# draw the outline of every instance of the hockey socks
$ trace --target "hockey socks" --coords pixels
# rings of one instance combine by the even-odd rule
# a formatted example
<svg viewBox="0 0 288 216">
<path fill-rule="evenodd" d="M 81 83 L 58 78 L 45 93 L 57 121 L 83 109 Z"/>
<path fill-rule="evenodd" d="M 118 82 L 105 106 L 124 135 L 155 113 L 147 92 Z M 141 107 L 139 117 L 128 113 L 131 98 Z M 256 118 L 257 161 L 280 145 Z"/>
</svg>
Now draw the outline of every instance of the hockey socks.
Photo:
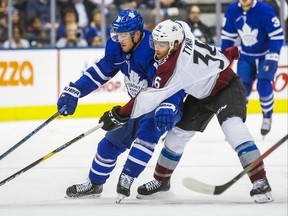
<svg viewBox="0 0 288 216">
<path fill-rule="evenodd" d="M 260 157 L 260 152 L 257 147 L 253 141 L 247 141 L 249 142 L 245 142 L 238 146 L 235 150 L 237 153 L 241 163 L 244 169 L 250 164 Z M 264 169 L 264 165 L 263 161 L 257 165 L 254 169 L 247 173 L 252 183 L 258 179 L 264 178 L 266 173 Z"/>
<path fill-rule="evenodd" d="M 158 159 L 154 174 L 154 178 L 159 181 L 164 182 L 170 181 L 171 176 L 173 172 L 176 168 L 182 156 L 182 154 L 176 154 L 168 149 L 164 147 L 162 150 L 160 155 Z"/>
<path fill-rule="evenodd" d="M 103 138 L 98 145 L 97 152 L 95 157 L 93 160 L 92 165 L 90 169 L 89 176 L 89 178 L 93 184 L 101 185 L 104 184 L 109 177 L 114 168 L 115 168 L 118 156 L 126 150 L 126 149 L 121 148 L 118 146 L 114 145 L 105 138 Z"/>
<path fill-rule="evenodd" d="M 123 169 L 123 173 L 133 177 L 138 177 L 143 170 L 144 170 L 146 166 L 153 154 L 156 143 L 153 143 L 147 142 L 138 138 L 133 142 L 133 143 L 127 159 Z"/>
</svg>

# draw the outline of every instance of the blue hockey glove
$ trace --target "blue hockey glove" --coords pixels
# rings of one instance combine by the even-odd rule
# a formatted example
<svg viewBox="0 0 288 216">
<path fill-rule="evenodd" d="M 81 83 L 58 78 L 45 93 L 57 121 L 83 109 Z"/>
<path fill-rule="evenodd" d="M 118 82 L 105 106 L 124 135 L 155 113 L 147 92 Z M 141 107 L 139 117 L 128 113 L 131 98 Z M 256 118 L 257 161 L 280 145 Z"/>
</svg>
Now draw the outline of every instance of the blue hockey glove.
<svg viewBox="0 0 288 216">
<path fill-rule="evenodd" d="M 66 106 L 66 110 L 61 114 L 65 116 L 74 114 L 76 108 L 78 103 L 78 99 L 80 96 L 80 92 L 76 87 L 74 83 L 70 82 L 69 86 L 66 86 L 63 91 L 59 98 L 57 104 L 58 108 L 58 112 L 63 106 Z"/>
<path fill-rule="evenodd" d="M 277 53 L 270 53 L 266 54 L 263 66 L 264 67 L 264 71 L 268 73 L 272 73 L 275 74 L 277 70 L 278 66 L 279 56 Z"/>
<path fill-rule="evenodd" d="M 123 126 L 129 119 L 131 117 L 121 117 L 118 113 L 120 106 L 114 106 L 110 111 L 106 111 L 101 118 L 100 117 L 99 123 L 103 122 L 102 130 L 108 131 L 116 129 Z"/>
<path fill-rule="evenodd" d="M 154 119 L 155 125 L 156 128 L 163 133 L 169 130 L 174 126 L 175 116 L 175 111 L 176 109 L 174 105 L 170 103 L 161 103 L 155 111 Z"/>
</svg>

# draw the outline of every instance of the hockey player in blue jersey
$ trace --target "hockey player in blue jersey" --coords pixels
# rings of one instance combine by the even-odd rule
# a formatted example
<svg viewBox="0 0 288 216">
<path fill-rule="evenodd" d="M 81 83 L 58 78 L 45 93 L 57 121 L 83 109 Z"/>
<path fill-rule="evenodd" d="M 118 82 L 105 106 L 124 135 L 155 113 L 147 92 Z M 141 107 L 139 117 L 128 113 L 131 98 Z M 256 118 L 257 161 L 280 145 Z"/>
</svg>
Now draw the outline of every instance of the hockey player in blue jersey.
<svg viewBox="0 0 288 216">
<path fill-rule="evenodd" d="M 241 53 L 239 61 L 238 59 L 237 72 L 243 82 L 246 89 L 247 102 L 252 89 L 253 80 L 257 79 L 257 90 L 259 95 L 263 116 L 263 120 L 261 129 L 261 133 L 263 136 L 269 133 L 271 128 L 274 99 L 272 85 L 278 65 L 280 50 L 283 44 L 284 37 L 282 28 L 279 20 L 272 7 L 265 3 L 254 0 L 240 0 L 229 5 L 226 11 L 223 23 L 221 51 L 223 51 L 228 47 L 233 46 L 238 36 L 240 36 L 241 44 Z"/>
<path fill-rule="evenodd" d="M 152 33 L 143 29 L 143 20 L 141 16 L 137 11 L 131 10 L 124 10 L 117 15 L 112 24 L 111 37 L 107 42 L 105 50 L 105 55 L 98 63 L 87 69 L 85 73 L 74 83 L 70 83 L 63 91 L 57 103 L 58 109 L 66 105 L 67 109 L 64 115 L 72 115 L 76 108 L 78 99 L 87 95 L 108 81 L 120 71 L 124 74 L 124 81 L 130 97 L 133 98 L 141 91 L 151 85 L 153 78 L 156 73 L 156 69 L 154 65 L 154 51 L 149 45 L 149 37 Z M 152 155 L 156 144 L 165 131 L 157 130 L 154 123 L 154 116 L 172 109 L 167 109 L 167 105 L 174 107 L 173 112 L 168 114 L 174 121 L 181 112 L 177 110 L 182 103 L 185 93 L 181 91 L 166 100 L 154 111 L 138 118 L 130 120 L 120 128 L 107 132 L 104 138 L 99 142 L 96 154 L 91 166 L 88 181 L 82 184 L 73 185 L 67 188 L 66 192 L 67 196 L 72 198 L 83 197 L 100 197 L 104 185 L 116 165 L 117 157 L 132 146 L 117 185 L 117 191 L 118 195 L 117 202 L 130 195 L 130 188 L 133 181 L 144 169 Z M 101 127 L 106 130 L 105 126 Z"/>
</svg>

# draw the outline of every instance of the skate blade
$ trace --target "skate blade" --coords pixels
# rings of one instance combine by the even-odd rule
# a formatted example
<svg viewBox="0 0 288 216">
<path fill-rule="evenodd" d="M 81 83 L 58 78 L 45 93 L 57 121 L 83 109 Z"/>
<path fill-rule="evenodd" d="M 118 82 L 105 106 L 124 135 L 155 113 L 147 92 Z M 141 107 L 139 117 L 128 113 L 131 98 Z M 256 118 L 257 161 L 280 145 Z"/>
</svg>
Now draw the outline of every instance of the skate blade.
<svg viewBox="0 0 288 216">
<path fill-rule="evenodd" d="M 149 195 L 145 195 L 137 194 L 136 197 L 138 199 L 148 200 L 159 199 L 168 199 L 166 198 L 170 197 L 171 193 L 172 192 L 166 191 L 162 191 Z M 169 193 L 169 197 L 168 195 L 167 197 L 167 193 Z"/>
<path fill-rule="evenodd" d="M 119 204 L 122 200 L 126 198 L 126 196 L 122 194 L 118 194 L 116 201 L 117 204 Z"/>
<path fill-rule="evenodd" d="M 91 199 L 98 198 L 102 195 L 100 194 L 95 194 L 93 195 L 82 196 L 76 197 L 71 197 L 66 195 L 65 197 L 64 195 L 64 198 L 69 199 Z"/>
<path fill-rule="evenodd" d="M 272 196 L 271 193 L 272 192 L 268 192 L 264 194 L 258 194 L 251 197 L 254 199 L 254 202 L 260 204 L 272 202 L 274 201 Z"/>
</svg>

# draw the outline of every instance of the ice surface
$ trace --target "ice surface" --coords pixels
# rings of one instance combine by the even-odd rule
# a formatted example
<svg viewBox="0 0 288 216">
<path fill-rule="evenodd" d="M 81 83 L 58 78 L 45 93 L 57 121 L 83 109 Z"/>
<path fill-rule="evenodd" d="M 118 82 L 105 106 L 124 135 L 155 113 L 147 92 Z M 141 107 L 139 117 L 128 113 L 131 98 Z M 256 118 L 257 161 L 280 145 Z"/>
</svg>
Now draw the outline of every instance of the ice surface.
<svg viewBox="0 0 288 216">
<path fill-rule="evenodd" d="M 237 156 L 225 140 L 215 117 L 204 133 L 197 134 L 189 143 L 186 148 L 181 161 L 172 178 L 172 187 L 170 191 L 151 200 L 142 200 L 136 199 L 137 187 L 142 184 L 152 179 L 154 168 L 163 143 L 159 143 L 154 155 L 143 173 L 134 182 L 131 189 L 131 196 L 123 200 L 121 204 L 115 204 L 117 180 L 127 156 L 128 151 L 119 157 L 118 164 L 105 185 L 101 198 L 89 199 L 64 199 L 65 191 L 68 186 L 85 181 L 99 140 L 103 137 L 104 132 L 100 129 L 40 163 L 40 164 L 25 172 L 0 187 L 0 216 L 79 216 L 113 216 L 163 216 L 176 215 L 183 216 L 187 215 L 192 216 L 287 216 L 287 142 L 281 146 L 265 159 L 266 170 L 275 202 L 267 204 L 255 204 L 249 195 L 252 185 L 246 175 L 221 195 L 216 196 L 202 194 L 190 191 L 181 184 L 183 177 L 191 177 L 210 184 L 223 184 L 230 180 L 242 170 Z M 33 136 L 17 149 L 0 161 L 0 181 L 1 181 L 42 157 L 77 136 L 97 125 L 98 119 L 62 119 L 55 120 Z M 287 114 L 275 114 L 273 117 L 272 130 L 263 141 L 260 131 L 262 119 L 261 115 L 248 115 L 247 124 L 259 148 L 262 153 L 287 134 Z M 14 121 L 12 122 L 0 122 L 0 154 L 3 153 L 45 121 Z"/>
</svg>

